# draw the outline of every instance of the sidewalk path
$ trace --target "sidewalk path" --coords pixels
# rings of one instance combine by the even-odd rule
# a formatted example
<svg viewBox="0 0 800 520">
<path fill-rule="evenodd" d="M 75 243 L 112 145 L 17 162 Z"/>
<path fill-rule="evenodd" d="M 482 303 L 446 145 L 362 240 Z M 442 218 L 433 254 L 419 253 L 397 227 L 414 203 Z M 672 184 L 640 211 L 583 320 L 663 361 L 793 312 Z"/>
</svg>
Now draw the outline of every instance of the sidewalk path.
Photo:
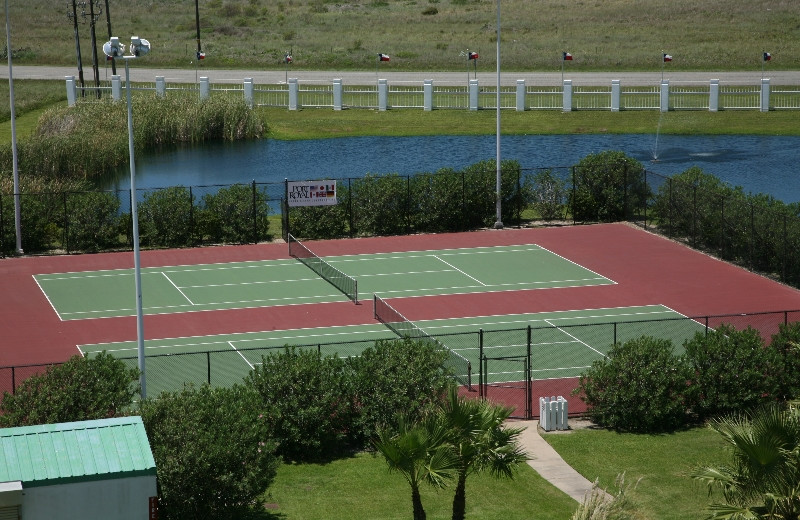
<svg viewBox="0 0 800 520">
<path fill-rule="evenodd" d="M 577 501 L 582 502 L 592 489 L 593 483 L 585 478 L 565 462 L 560 456 L 540 435 L 538 429 L 538 420 L 513 422 L 514 426 L 526 427 L 518 439 L 532 459 L 527 462 L 531 467 L 552 484 Z"/>
</svg>

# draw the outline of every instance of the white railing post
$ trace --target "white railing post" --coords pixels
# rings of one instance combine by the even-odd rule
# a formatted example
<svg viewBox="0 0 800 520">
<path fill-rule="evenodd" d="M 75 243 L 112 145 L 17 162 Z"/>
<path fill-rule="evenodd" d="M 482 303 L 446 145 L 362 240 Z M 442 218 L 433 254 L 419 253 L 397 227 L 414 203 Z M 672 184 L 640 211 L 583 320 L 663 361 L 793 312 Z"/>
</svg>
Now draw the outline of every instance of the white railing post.
<svg viewBox="0 0 800 520">
<path fill-rule="evenodd" d="M 199 83 L 200 99 L 203 100 L 208 99 L 210 94 L 210 86 L 208 77 L 199 77 Z"/>
<path fill-rule="evenodd" d="M 526 91 L 525 79 L 518 79 L 516 83 L 516 111 L 525 111 L 526 107 L 525 103 Z"/>
<path fill-rule="evenodd" d="M 299 89 L 298 78 L 289 78 L 288 81 L 289 92 L 288 109 L 293 111 L 298 110 L 298 95 Z"/>
<path fill-rule="evenodd" d="M 156 93 L 159 98 L 164 98 L 166 94 L 166 85 L 164 76 L 155 76 L 156 89 Z"/>
<path fill-rule="evenodd" d="M 66 92 L 67 94 L 68 106 L 74 106 L 76 102 L 77 98 L 76 82 L 74 76 L 65 76 L 66 82 Z"/>
<path fill-rule="evenodd" d="M 768 112 L 770 104 L 770 78 L 762 78 L 761 81 L 760 106 L 760 112 Z"/>
<path fill-rule="evenodd" d="M 111 79 L 112 87 L 112 99 L 115 101 L 119 101 L 121 98 L 121 82 L 120 75 L 112 75 L 112 81 Z"/>
<path fill-rule="evenodd" d="M 343 92 L 342 79 L 333 79 L 333 108 L 338 111 L 342 110 L 342 96 Z"/>
<path fill-rule="evenodd" d="M 378 79 L 378 105 L 379 111 L 386 111 L 388 104 L 388 83 L 386 79 Z"/>
<path fill-rule="evenodd" d="M 244 98 L 246 105 L 250 108 L 252 108 L 254 103 L 254 86 L 252 78 L 244 78 L 243 86 L 244 94 Z"/>
<path fill-rule="evenodd" d="M 478 103 L 479 83 L 477 79 L 469 80 L 469 111 L 478 111 Z"/>
<path fill-rule="evenodd" d="M 433 107 L 433 79 L 425 79 L 423 88 L 424 98 L 423 104 L 424 106 L 424 111 L 432 111 Z"/>
<path fill-rule="evenodd" d="M 563 87 L 562 112 L 568 112 L 572 111 L 572 80 L 563 80 Z"/>
<path fill-rule="evenodd" d="M 710 79 L 709 102 L 709 111 L 713 112 L 717 112 L 719 108 L 719 86 L 720 79 Z"/>
<path fill-rule="evenodd" d="M 611 112 L 619 112 L 621 104 L 621 89 L 620 80 L 612 80 L 611 99 Z"/>
<path fill-rule="evenodd" d="M 669 81 L 667 78 L 666 80 L 662 80 L 660 88 L 660 112 L 669 112 Z"/>
</svg>

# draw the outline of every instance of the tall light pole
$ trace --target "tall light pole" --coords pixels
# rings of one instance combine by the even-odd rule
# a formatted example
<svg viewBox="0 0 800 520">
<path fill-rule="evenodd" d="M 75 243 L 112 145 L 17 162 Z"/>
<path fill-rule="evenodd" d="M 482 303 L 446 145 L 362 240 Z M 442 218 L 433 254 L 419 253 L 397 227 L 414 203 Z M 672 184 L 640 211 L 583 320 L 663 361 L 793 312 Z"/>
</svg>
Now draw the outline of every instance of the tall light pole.
<svg viewBox="0 0 800 520">
<path fill-rule="evenodd" d="M 8 5 L 8 0 L 5 0 L 6 33 L 7 37 L 7 53 L 9 73 L 9 85 L 10 107 L 13 169 L 13 185 L 14 197 L 15 219 L 16 251 L 21 254 L 23 252 L 21 244 L 21 218 L 20 195 L 17 145 L 16 134 L 15 111 L 15 101 L 12 68 L 12 55 L 9 14 Z"/>
<path fill-rule="evenodd" d="M 501 214 L 502 210 L 501 189 L 501 123 L 500 106 L 501 98 L 500 94 L 501 84 L 501 62 L 500 58 L 501 52 L 501 31 L 500 0 L 497 0 L 497 32 L 496 61 L 497 65 L 496 94 L 496 221 L 494 225 L 494 229 L 502 229 L 503 226 Z"/>
<path fill-rule="evenodd" d="M 129 71 L 129 62 L 148 53 L 150 49 L 150 43 L 146 40 L 132 35 L 129 55 L 124 55 L 124 45 L 120 44 L 118 38 L 114 37 L 104 44 L 103 51 L 111 59 L 123 59 L 125 63 L 126 79 L 127 114 L 130 168 L 130 189 L 132 228 L 134 252 L 135 292 L 137 319 L 137 341 L 138 367 L 140 371 L 141 398 L 146 399 L 146 389 L 144 339 L 140 257 L 138 219 L 135 177 L 134 139 L 132 115 L 131 86 Z"/>
</svg>

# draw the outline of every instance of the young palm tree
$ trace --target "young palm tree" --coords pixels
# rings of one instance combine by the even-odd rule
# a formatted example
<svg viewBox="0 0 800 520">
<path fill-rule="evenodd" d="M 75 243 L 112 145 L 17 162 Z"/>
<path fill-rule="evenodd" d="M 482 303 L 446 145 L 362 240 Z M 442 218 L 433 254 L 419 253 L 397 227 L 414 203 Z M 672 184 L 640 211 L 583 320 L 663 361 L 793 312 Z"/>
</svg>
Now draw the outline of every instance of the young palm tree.
<svg viewBox="0 0 800 520">
<path fill-rule="evenodd" d="M 449 391 L 447 399 L 442 408 L 442 414 L 450 429 L 450 443 L 458 459 L 457 482 L 453 503 L 452 520 L 463 520 L 465 516 L 466 502 L 466 478 L 473 473 L 488 471 L 496 477 L 513 478 L 514 469 L 529 458 L 517 441 L 523 428 L 503 427 L 503 423 L 511 415 L 513 408 L 494 404 L 482 399 L 468 399 L 458 395 L 458 388 L 453 386 Z"/>
<path fill-rule="evenodd" d="M 703 467 L 693 471 L 692 478 L 708 483 L 709 493 L 716 488 L 721 489 L 725 503 L 715 503 L 709 506 L 710 518 L 736 520 L 740 519 L 795 520 L 800 519 L 800 413 L 796 407 L 775 404 L 758 410 L 750 416 L 737 415 L 712 421 L 710 427 L 722 435 L 733 451 L 733 464 L 716 467 Z"/>
<path fill-rule="evenodd" d="M 385 430 L 378 431 L 378 437 L 374 442 L 374 446 L 384 457 L 391 471 L 396 471 L 402 474 L 411 487 L 414 520 L 426 520 L 426 515 L 421 500 L 419 488 L 422 483 L 427 483 L 436 487 L 444 487 L 457 468 L 457 460 L 451 448 L 447 443 L 449 430 L 440 415 L 433 415 L 413 424 L 406 418 L 400 419 L 397 433 Z"/>
</svg>

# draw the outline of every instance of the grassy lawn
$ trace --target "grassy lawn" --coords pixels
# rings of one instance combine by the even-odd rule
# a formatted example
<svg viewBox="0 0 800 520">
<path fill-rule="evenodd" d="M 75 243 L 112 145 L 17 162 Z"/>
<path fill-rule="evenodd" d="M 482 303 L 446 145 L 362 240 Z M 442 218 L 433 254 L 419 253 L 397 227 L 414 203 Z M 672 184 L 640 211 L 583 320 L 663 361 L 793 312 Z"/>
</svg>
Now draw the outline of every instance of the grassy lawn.
<svg viewBox="0 0 800 520">
<path fill-rule="evenodd" d="M 412 518 L 410 488 L 400 474 L 389 474 L 383 456 L 360 452 L 352 458 L 336 460 L 325 464 L 282 465 L 275 481 L 263 498 L 266 510 L 274 519 L 295 520 L 345 520 L 358 519 L 381 520 L 406 520 Z M 544 480 L 529 465 L 522 465 L 514 480 L 497 480 L 487 475 L 471 475 L 467 481 L 467 518 L 485 520 L 533 520 L 568 519 L 577 506 L 576 502 Z M 422 487 L 422 501 L 429 520 L 451 519 L 453 486 L 443 490 L 435 490 L 429 487 Z"/>
<path fill-rule="evenodd" d="M 697 428 L 671 434 L 657 435 L 622 434 L 604 430 L 575 430 L 568 434 L 543 434 L 546 441 L 553 446 L 566 461 L 589 480 L 599 479 L 600 485 L 613 493 L 616 476 L 625 473 L 625 484 L 638 484 L 635 489 L 631 489 L 628 494 L 640 518 L 656 520 L 698 520 L 706 517 L 704 510 L 709 501 L 706 488 L 686 476 L 695 465 L 716 464 L 728 461 L 728 454 L 719 435 L 706 428 Z"/>
<path fill-rule="evenodd" d="M 705 428 L 694 429 L 665 435 L 621 434 L 599 429 L 574 430 L 567 434 L 559 433 L 542 434 L 569 464 L 590 480 L 598 479 L 601 486 L 613 493 L 617 475 L 624 474 L 625 485 L 634 485 L 626 492 L 633 506 L 635 518 L 643 520 L 699 520 L 705 518 L 705 507 L 710 502 L 705 488 L 687 476 L 695 465 L 720 463 L 728 460 L 724 445 L 718 435 Z M 365 518 L 380 520 L 411 519 L 410 489 L 400 474 L 389 474 L 382 456 L 359 452 L 354 457 L 323 464 L 289 464 L 281 467 L 274 483 L 263 497 L 268 519 L 299 520 L 326 518 L 331 520 Z M 526 464 L 512 480 L 496 480 L 487 475 L 472 475 L 467 482 L 467 518 L 487 520 L 568 519 L 577 506 L 576 502 L 544 480 Z M 452 488 L 438 491 L 424 486 L 422 499 L 429 519 L 450 519 Z"/>
<path fill-rule="evenodd" d="M 153 47 L 146 61 L 154 67 L 196 67 L 195 4 L 199 10 L 201 44 L 206 56 L 202 66 L 212 68 L 283 69 L 282 56 L 290 51 L 294 59 L 292 67 L 318 70 L 375 69 L 377 52 L 390 54 L 391 61 L 380 65 L 391 70 L 467 70 L 466 50 L 479 52 L 478 70 L 494 69 L 497 32 L 496 13 L 498 3 L 493 0 L 355 0 L 347 2 L 324 0 L 262 1 L 258 0 L 173 0 L 147 3 L 133 11 L 125 1 L 113 0 L 98 3 L 107 8 L 113 33 L 126 43 L 130 34 L 149 39 Z M 502 65 L 508 70 L 559 71 L 562 51 L 572 52 L 575 60 L 568 64 L 569 70 L 659 70 L 662 51 L 674 55 L 671 70 L 759 70 L 763 50 L 772 52 L 771 69 L 793 70 L 800 66 L 799 19 L 795 0 L 718 1 L 714 0 L 619 0 L 565 2 L 554 0 L 503 0 L 501 10 Z M 18 64 L 76 65 L 75 30 L 79 37 L 85 79 L 92 81 L 91 46 L 88 5 L 79 4 L 77 29 L 67 17 L 67 3 L 33 0 L 9 3 L 14 58 Z M 104 65 L 101 46 L 107 39 L 106 12 L 103 8 L 96 30 L 101 69 Z"/>
</svg>

